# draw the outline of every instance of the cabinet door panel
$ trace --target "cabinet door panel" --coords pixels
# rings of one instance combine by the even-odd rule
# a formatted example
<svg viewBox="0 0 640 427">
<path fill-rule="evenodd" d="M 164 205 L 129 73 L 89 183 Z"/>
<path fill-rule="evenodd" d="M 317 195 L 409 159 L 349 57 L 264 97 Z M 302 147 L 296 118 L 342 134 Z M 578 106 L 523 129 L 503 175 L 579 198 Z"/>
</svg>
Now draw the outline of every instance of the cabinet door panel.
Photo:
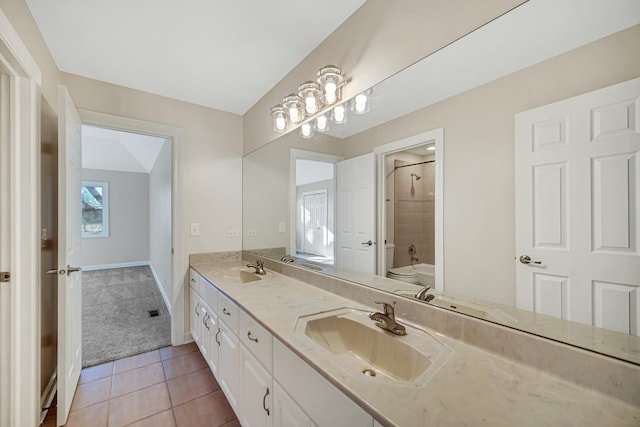
<svg viewBox="0 0 640 427">
<path fill-rule="evenodd" d="M 206 360 L 217 381 L 219 375 L 219 368 L 218 370 L 219 362 L 220 330 L 217 314 L 211 312 L 206 323 L 208 327 L 206 335 L 207 335 L 206 343 L 207 353 Z"/>
<path fill-rule="evenodd" d="M 238 396 L 239 346 L 238 339 L 225 323 L 219 320 L 220 329 L 219 339 L 221 343 L 219 351 L 219 382 L 221 387 L 234 411 L 238 414 Z"/>
<path fill-rule="evenodd" d="M 199 296 L 192 288 L 190 291 L 190 328 L 191 334 L 195 342 L 199 345 L 200 341 L 199 330 L 200 312 L 201 304 Z"/>
<path fill-rule="evenodd" d="M 273 392 L 271 375 L 257 360 L 244 345 L 240 344 L 240 412 L 239 410 L 241 424 L 245 427 L 268 427 L 272 426 L 272 420 L 273 416 L 272 405 Z"/>
<path fill-rule="evenodd" d="M 317 425 L 323 426 L 373 427 L 373 418 L 344 394 L 278 340 L 273 338 L 273 376 L 293 398 L 296 402 Z"/>
<path fill-rule="evenodd" d="M 273 427 L 315 427 L 315 424 L 311 420 L 304 412 L 277 382 L 278 381 L 273 381 L 273 387 L 274 391 L 273 398 Z"/>
</svg>

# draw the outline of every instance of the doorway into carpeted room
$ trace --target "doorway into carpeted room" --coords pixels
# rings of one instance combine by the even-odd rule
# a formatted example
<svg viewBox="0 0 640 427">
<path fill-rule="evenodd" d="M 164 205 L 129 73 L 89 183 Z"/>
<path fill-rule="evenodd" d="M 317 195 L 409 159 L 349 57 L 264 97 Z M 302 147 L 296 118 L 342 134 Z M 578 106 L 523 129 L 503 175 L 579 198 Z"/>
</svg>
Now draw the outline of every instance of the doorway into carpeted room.
<svg viewBox="0 0 640 427">
<path fill-rule="evenodd" d="M 167 138 L 82 124 L 82 184 L 81 188 L 82 222 L 82 337 L 83 368 L 158 349 L 171 344 L 172 246 L 172 141 Z"/>
</svg>

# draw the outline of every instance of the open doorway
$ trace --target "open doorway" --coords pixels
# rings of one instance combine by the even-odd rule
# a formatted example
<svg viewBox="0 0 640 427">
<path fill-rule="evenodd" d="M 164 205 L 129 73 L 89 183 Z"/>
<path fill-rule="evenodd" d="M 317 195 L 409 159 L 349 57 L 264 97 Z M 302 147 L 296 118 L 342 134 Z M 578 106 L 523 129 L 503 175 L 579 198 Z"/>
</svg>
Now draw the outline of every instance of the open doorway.
<svg viewBox="0 0 640 427">
<path fill-rule="evenodd" d="M 171 187 L 171 141 L 166 138 L 84 124 L 82 128 L 82 185 L 81 190 L 83 270 L 82 283 L 83 367 L 92 366 L 116 359 L 166 346 L 171 344 L 171 252 L 172 196 Z"/>
<path fill-rule="evenodd" d="M 293 212 L 291 217 L 295 219 L 291 231 L 291 254 L 298 258 L 324 264 L 333 265 L 335 257 L 335 203 L 336 181 L 336 162 L 341 161 L 340 157 L 301 150 L 291 149 L 291 204 Z"/>
<path fill-rule="evenodd" d="M 429 286 L 443 291 L 443 191 L 443 153 L 444 133 L 442 128 L 431 131 L 387 144 L 375 149 L 378 156 L 378 215 L 378 235 L 384 237 L 384 245 L 378 245 L 378 274 L 422 286 Z"/>
<path fill-rule="evenodd" d="M 334 215 L 335 167 L 334 163 L 304 159 L 296 159 L 296 256 L 313 261 L 326 264 L 334 264 Z"/>
</svg>

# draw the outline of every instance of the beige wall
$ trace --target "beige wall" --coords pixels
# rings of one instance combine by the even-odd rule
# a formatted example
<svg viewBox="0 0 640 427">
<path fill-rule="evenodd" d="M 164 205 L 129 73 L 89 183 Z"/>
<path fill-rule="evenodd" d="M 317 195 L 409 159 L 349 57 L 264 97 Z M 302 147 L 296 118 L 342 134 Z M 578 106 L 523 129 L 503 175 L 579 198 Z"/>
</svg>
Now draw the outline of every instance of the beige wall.
<svg viewBox="0 0 640 427">
<path fill-rule="evenodd" d="M 347 158 L 368 152 L 381 143 L 400 139 L 432 129 L 444 127 L 444 185 L 445 287 L 450 291 L 509 305 L 515 305 L 515 217 L 514 114 L 523 111 L 640 76 L 640 56 L 638 52 L 640 25 L 626 30 L 428 107 L 350 138 L 345 145 Z"/>
<path fill-rule="evenodd" d="M 270 144 L 243 158 L 244 177 L 243 188 L 244 206 L 248 207 L 243 210 L 243 228 L 244 250 L 280 247 L 287 247 L 287 253 L 291 253 L 290 242 L 290 228 L 291 206 L 290 193 L 291 189 L 290 174 L 290 153 L 292 148 L 339 156 L 342 156 L 342 151 L 344 147 L 343 141 L 323 134 L 317 134 L 312 141 L 300 138 L 297 132 L 285 135 L 275 144 Z M 279 221 L 285 221 L 285 230 L 283 234 L 278 231 Z M 247 230 L 255 230 L 259 233 L 253 237 L 247 237 Z"/>
<path fill-rule="evenodd" d="M 503 13 L 524 2 L 524 0 L 485 0 L 481 2 L 474 0 L 404 0 L 400 1 L 378 0 L 369 0 L 326 39 L 244 115 L 244 154 L 249 153 L 280 136 L 273 132 L 269 108 L 279 103 L 285 95 L 295 91 L 300 83 L 314 78 L 318 69 L 329 64 L 340 66 L 352 81 L 344 90 L 344 99 L 349 98 L 383 80 Z"/>
<path fill-rule="evenodd" d="M 241 230 L 242 206 L 242 120 L 241 116 L 212 109 L 65 73 L 61 73 L 63 84 L 67 85 L 77 108 L 179 127 L 184 130 L 183 143 L 183 198 L 184 248 L 185 254 L 222 251 L 240 250 L 242 246 L 241 238 L 227 238 L 227 229 Z M 200 223 L 201 236 L 191 237 L 189 233 L 189 223 Z"/>
<path fill-rule="evenodd" d="M 108 210 L 109 232 L 108 237 L 94 237 L 82 239 L 82 266 L 98 266 L 134 262 L 144 262 L 149 260 L 149 174 L 128 172 L 90 169 L 82 169 L 82 181 L 102 181 L 108 183 Z"/>
</svg>

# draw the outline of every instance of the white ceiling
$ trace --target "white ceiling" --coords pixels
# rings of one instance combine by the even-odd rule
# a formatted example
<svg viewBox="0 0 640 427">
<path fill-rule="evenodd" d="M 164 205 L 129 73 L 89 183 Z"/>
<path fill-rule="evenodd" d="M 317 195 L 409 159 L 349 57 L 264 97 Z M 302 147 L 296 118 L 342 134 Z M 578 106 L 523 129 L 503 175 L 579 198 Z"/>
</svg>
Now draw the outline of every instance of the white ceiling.
<svg viewBox="0 0 640 427">
<path fill-rule="evenodd" d="M 512 73 L 640 23 L 640 1 L 636 0 L 531 0 L 517 8 L 375 86 L 373 90 L 370 112 L 364 115 L 351 115 L 346 126 L 335 126 L 327 133 L 340 138 L 345 138 Z M 606 64 L 593 64 L 593 66 L 606 66 Z"/>
<path fill-rule="evenodd" d="M 82 125 L 82 166 L 86 169 L 95 169 L 126 172 L 149 173 L 153 168 L 164 143 L 170 143 L 167 139 L 158 137 L 115 130 L 91 126 Z"/>
<path fill-rule="evenodd" d="M 109 1 L 87 0 L 26 0 L 31 12 L 58 66 L 62 71 L 242 115 L 366 1 L 364 0 L 230 0 L 113 0 Z"/>
</svg>

